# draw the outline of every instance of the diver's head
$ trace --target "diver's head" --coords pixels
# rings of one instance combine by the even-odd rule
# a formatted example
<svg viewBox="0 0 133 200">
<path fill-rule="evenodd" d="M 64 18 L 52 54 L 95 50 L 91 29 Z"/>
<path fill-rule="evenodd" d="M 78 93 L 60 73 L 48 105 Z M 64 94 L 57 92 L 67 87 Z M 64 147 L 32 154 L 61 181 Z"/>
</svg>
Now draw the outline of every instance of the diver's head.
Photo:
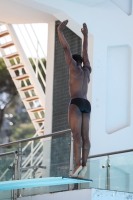
<svg viewBox="0 0 133 200">
<path fill-rule="evenodd" d="M 79 65 L 81 65 L 83 61 L 83 57 L 82 59 L 81 55 L 77 54 L 73 54 L 72 57 L 77 63 Z"/>
</svg>

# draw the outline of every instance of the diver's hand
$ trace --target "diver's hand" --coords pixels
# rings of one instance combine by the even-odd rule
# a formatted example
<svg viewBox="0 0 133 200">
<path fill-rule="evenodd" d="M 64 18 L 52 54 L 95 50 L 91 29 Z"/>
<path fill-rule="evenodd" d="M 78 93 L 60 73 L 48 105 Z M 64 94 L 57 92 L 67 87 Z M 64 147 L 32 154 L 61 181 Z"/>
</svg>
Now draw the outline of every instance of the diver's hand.
<svg viewBox="0 0 133 200">
<path fill-rule="evenodd" d="M 57 31 L 63 31 L 66 26 L 68 22 L 68 20 L 63 21 L 60 25 L 59 25 L 57 29 L 59 30 Z"/>
<path fill-rule="evenodd" d="M 81 31 L 83 35 L 88 35 L 88 29 L 86 23 L 83 23 L 83 28 L 81 28 Z"/>
</svg>

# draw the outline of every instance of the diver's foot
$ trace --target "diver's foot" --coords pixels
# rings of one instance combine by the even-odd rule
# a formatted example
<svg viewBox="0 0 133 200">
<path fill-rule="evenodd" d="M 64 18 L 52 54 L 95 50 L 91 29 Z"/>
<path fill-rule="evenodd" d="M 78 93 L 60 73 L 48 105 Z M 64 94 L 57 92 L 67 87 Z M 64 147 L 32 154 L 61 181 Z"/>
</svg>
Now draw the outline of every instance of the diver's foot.
<svg viewBox="0 0 133 200">
<path fill-rule="evenodd" d="M 75 171 L 72 176 L 73 177 L 78 177 L 78 175 L 82 169 L 82 168 L 81 164 L 80 166 L 76 167 Z"/>
<path fill-rule="evenodd" d="M 84 178 L 85 175 L 87 171 L 87 167 L 85 165 L 80 172 L 79 171 L 78 178 Z"/>
</svg>

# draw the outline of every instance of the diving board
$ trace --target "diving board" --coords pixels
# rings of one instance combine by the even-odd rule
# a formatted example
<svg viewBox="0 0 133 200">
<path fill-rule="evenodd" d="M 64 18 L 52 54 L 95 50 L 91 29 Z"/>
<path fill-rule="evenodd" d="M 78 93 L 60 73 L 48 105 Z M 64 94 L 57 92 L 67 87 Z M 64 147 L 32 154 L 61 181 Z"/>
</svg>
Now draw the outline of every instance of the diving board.
<svg viewBox="0 0 133 200">
<path fill-rule="evenodd" d="M 81 183 L 85 183 L 92 182 L 92 180 L 84 179 L 73 178 L 65 177 L 67 178 L 63 177 L 48 177 L 50 178 L 46 178 L 30 179 L 16 180 L 10 181 L 6 181 L 0 182 L 0 191 L 11 190 L 21 189 L 26 188 L 30 188 L 46 186 L 50 186 L 59 185 L 70 184 Z"/>
</svg>

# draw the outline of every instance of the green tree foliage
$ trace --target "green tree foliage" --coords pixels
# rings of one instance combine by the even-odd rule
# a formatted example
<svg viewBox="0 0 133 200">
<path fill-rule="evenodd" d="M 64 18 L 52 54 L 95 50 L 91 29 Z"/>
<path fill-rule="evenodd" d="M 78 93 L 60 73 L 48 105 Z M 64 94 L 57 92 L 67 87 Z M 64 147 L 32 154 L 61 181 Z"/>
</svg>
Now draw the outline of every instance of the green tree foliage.
<svg viewBox="0 0 133 200">
<path fill-rule="evenodd" d="M 23 103 L 21 103 L 22 104 L 21 106 L 17 104 L 20 104 L 20 100 L 18 93 L 10 75 L 5 64 L 3 59 L 1 57 L 0 59 L 0 129 L 1 129 L 5 112 L 7 113 L 11 113 L 13 114 L 13 118 L 11 120 L 13 123 L 13 127 L 12 125 L 11 130 L 10 141 L 12 141 L 29 137 L 33 136 L 33 135 L 35 132 L 35 130 L 32 124 L 27 112 L 20 112 L 19 114 L 14 110 L 18 107 L 24 107 Z M 38 66 L 45 81 L 46 77 L 44 71 L 40 62 L 39 60 L 38 62 Z M 35 72 L 36 72 L 36 68 L 32 58 L 29 58 L 29 60 Z M 40 77 L 38 77 L 38 78 L 43 89 L 45 92 L 45 90 L 44 86 Z M 46 61 L 43 57 L 42 60 L 41 58 L 42 62 L 46 69 Z M 11 65 L 13 65 L 15 64 L 13 60 L 11 60 Z M 17 57 L 17 62 L 20 63 L 19 57 L 18 59 Z M 36 60 L 35 57 L 34 60 Z"/>
<path fill-rule="evenodd" d="M 3 59 L 1 57 L 0 60 L 0 130 L 3 122 L 4 113 L 7 106 L 11 103 L 12 103 L 12 101 L 16 96 L 18 92 L 17 92 L 16 88 L 8 71 L 5 64 Z"/>
<path fill-rule="evenodd" d="M 7 110 L 6 108 L 6 112 L 7 114 L 11 113 L 13 116 L 10 120 L 13 124 L 14 125 L 10 127 L 10 141 L 15 141 L 17 140 L 26 138 L 31 137 L 35 134 L 35 129 L 32 123 L 31 124 L 31 120 L 25 108 L 23 103 L 19 97 L 18 97 L 14 107 L 10 106 L 9 106 Z"/>
<path fill-rule="evenodd" d="M 21 139 L 29 138 L 33 136 L 35 134 L 35 130 L 32 124 L 33 123 L 27 123 L 29 124 L 25 123 L 21 123 L 18 127 L 17 125 L 13 126 L 12 131 L 12 133 L 10 139 L 11 141 L 15 141 Z"/>
</svg>

